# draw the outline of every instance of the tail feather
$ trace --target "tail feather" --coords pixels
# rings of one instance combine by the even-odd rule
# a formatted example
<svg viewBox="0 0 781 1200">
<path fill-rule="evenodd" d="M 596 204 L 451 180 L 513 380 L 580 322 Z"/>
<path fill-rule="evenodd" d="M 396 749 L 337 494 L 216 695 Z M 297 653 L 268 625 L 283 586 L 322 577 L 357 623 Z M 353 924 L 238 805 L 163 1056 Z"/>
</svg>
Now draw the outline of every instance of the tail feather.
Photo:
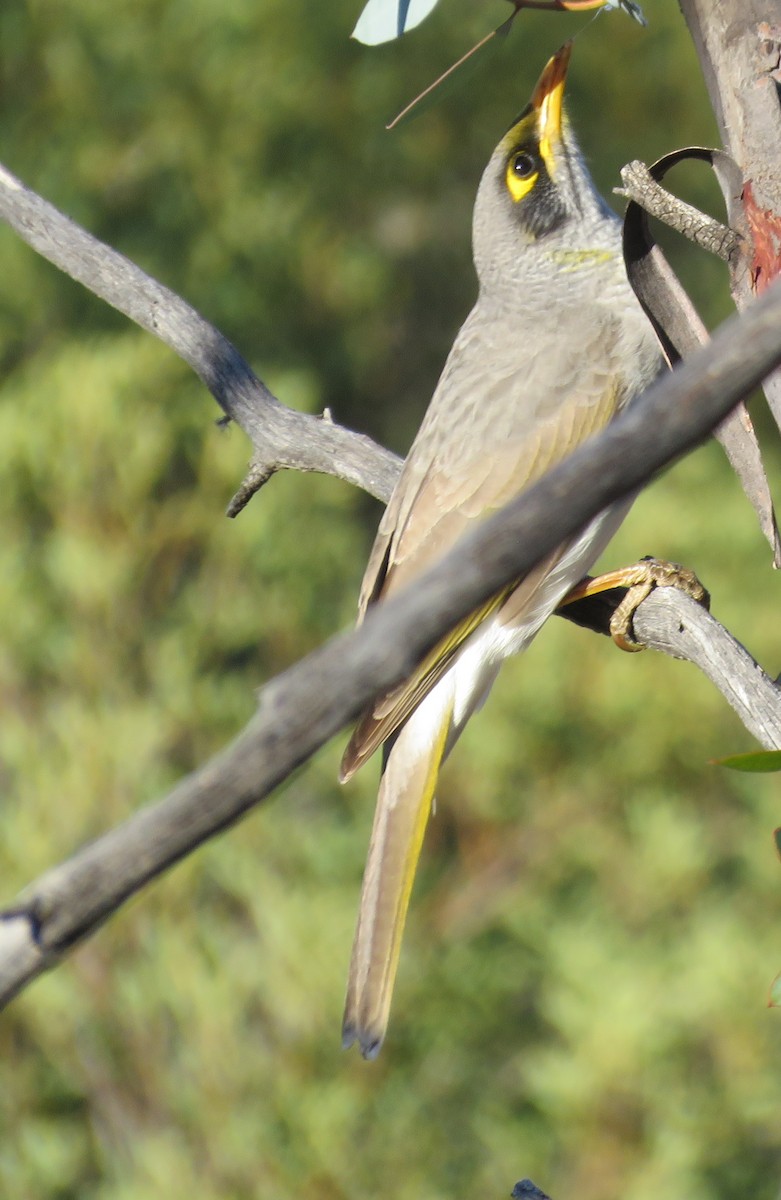
<svg viewBox="0 0 781 1200">
<path fill-rule="evenodd" d="M 343 1046 L 348 1047 L 358 1040 L 363 1057 L 371 1059 L 377 1056 L 385 1036 L 407 910 L 440 767 L 450 727 L 453 707 L 452 690 L 442 682 L 426 699 L 399 732 L 386 757 L 378 797 L 351 960 L 343 1024 Z"/>
</svg>

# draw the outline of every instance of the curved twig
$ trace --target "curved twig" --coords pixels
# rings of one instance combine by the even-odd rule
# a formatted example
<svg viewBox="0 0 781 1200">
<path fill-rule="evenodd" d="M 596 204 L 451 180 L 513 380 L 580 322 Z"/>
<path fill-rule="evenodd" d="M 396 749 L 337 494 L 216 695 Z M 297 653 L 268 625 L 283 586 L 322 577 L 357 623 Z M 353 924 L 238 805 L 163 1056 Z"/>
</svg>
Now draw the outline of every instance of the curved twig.
<svg viewBox="0 0 781 1200">
<path fill-rule="evenodd" d="M 620 170 L 624 187 L 614 189 L 615 193 L 635 201 L 647 212 L 703 249 L 729 263 L 739 255 L 741 246 L 741 235 L 733 229 L 682 200 L 662 186 L 652 175 L 646 164 L 635 159 Z"/>
</svg>

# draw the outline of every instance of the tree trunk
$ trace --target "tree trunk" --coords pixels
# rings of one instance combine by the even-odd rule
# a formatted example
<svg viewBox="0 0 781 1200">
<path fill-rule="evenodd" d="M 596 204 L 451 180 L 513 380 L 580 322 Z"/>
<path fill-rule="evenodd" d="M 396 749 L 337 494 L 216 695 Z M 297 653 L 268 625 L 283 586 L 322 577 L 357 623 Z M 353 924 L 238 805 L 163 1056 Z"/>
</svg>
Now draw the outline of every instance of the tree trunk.
<svg viewBox="0 0 781 1200">
<path fill-rule="evenodd" d="M 778 97 L 781 78 L 781 0 L 680 0 L 681 8 L 696 47 L 725 148 L 739 166 L 743 177 L 742 203 L 745 220 L 744 235 L 747 240 L 738 270 L 733 273 L 732 288 L 736 305 L 741 309 L 779 273 L 781 244 L 781 170 L 778 165 L 781 148 L 781 104 Z M 777 423 L 781 429 L 781 375 L 775 373 L 763 386 Z"/>
</svg>

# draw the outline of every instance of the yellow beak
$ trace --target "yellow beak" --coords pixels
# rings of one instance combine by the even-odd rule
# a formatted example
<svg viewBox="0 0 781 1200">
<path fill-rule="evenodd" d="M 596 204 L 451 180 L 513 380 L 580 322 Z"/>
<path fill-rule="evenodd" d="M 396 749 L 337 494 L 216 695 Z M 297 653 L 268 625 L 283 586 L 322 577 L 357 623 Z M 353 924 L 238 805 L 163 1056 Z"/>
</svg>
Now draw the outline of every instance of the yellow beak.
<svg viewBox="0 0 781 1200">
<path fill-rule="evenodd" d="M 573 44 L 569 40 L 557 52 L 546 65 L 535 87 L 531 100 L 532 109 L 538 112 L 539 140 L 540 151 L 550 171 L 553 160 L 553 144 L 560 142 L 562 123 L 563 97 L 567 72 Z"/>
</svg>

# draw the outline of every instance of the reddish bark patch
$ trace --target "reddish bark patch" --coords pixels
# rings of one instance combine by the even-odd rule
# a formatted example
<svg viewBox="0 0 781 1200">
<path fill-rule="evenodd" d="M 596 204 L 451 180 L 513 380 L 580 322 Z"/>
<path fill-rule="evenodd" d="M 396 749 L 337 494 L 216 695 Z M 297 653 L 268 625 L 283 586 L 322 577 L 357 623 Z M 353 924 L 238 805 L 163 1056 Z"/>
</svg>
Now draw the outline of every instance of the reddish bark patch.
<svg viewBox="0 0 781 1200">
<path fill-rule="evenodd" d="M 769 284 L 781 271 L 781 217 L 769 210 L 760 208 L 755 199 L 750 180 L 744 187 L 742 197 L 753 244 L 752 273 L 752 288 L 758 294 L 764 291 Z"/>
</svg>

